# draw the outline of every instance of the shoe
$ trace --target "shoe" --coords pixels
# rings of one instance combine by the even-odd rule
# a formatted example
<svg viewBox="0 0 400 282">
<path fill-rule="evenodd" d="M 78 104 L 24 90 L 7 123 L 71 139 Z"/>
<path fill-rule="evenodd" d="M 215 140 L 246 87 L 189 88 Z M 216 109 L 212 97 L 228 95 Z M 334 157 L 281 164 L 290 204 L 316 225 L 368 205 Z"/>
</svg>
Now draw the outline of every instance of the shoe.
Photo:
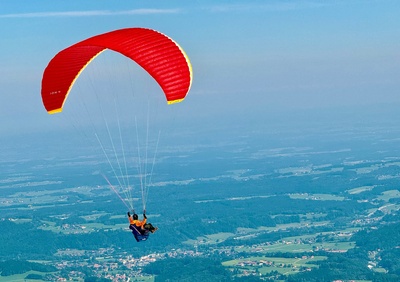
<svg viewBox="0 0 400 282">
<path fill-rule="evenodd" d="M 153 233 L 158 230 L 158 227 L 155 227 L 151 232 Z"/>
</svg>

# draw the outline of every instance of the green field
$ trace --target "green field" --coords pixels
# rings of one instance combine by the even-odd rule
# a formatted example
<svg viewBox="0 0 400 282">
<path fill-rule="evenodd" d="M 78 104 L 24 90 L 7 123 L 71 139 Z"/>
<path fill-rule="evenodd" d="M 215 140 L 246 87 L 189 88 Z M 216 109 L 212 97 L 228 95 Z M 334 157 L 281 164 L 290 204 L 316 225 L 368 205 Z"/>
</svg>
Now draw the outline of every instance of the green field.
<svg viewBox="0 0 400 282">
<path fill-rule="evenodd" d="M 309 244 L 301 243 L 295 243 L 292 241 L 284 241 L 279 242 L 269 245 L 262 245 L 255 247 L 245 247 L 239 246 L 234 248 L 236 251 L 252 253 L 256 251 L 259 253 L 271 253 L 275 252 L 292 253 L 312 252 L 316 250 L 324 250 L 332 252 L 345 252 L 350 249 L 355 247 L 354 242 L 336 242 L 314 243 Z"/>
<path fill-rule="evenodd" d="M 379 197 L 378 195 L 377 199 L 382 200 L 388 202 L 390 199 L 395 198 L 400 198 L 400 191 L 398 190 L 390 190 L 383 192 Z"/>
<path fill-rule="evenodd" d="M 40 229 L 54 232 L 56 233 L 71 234 L 88 233 L 93 232 L 97 230 L 105 230 L 103 229 L 112 230 L 116 230 L 127 229 L 128 227 L 128 223 L 126 224 L 121 224 L 107 225 L 100 223 L 90 223 L 80 224 L 57 226 L 54 222 L 48 221 L 42 221 L 43 225 L 39 227 Z"/>
<path fill-rule="evenodd" d="M 198 237 L 197 236 L 196 240 L 188 240 L 183 243 L 187 244 L 192 245 L 213 244 L 216 244 L 225 240 L 235 235 L 236 234 L 230 233 L 226 233 L 220 232 L 222 233 L 218 233 L 204 236 Z"/>
<path fill-rule="evenodd" d="M 296 193 L 294 194 L 289 194 L 290 198 L 295 199 L 315 200 L 324 201 L 342 201 L 346 198 L 345 197 L 333 195 L 331 194 L 319 194 L 301 193 Z"/>
<path fill-rule="evenodd" d="M 285 275 L 298 273 L 298 272 L 317 267 L 313 262 L 320 261 L 328 258 L 324 256 L 304 256 L 300 258 L 284 258 L 278 257 L 256 256 L 252 256 L 247 258 L 232 260 L 223 262 L 223 266 L 230 268 L 237 268 L 244 272 L 247 271 L 257 272 L 263 275 L 267 274 L 273 271 L 277 271 L 280 273 Z"/>
<path fill-rule="evenodd" d="M 0 276 L 0 282 L 39 282 L 44 281 L 46 280 L 32 279 L 25 279 L 26 276 L 30 274 L 35 274 L 42 275 L 42 276 L 49 273 L 44 273 L 36 271 L 31 271 L 21 274 L 19 274 L 7 276 Z"/>
<path fill-rule="evenodd" d="M 350 194 L 357 194 L 361 193 L 365 191 L 369 191 L 375 188 L 375 186 L 362 186 L 360 187 L 359 187 L 348 190 L 346 191 Z"/>
</svg>

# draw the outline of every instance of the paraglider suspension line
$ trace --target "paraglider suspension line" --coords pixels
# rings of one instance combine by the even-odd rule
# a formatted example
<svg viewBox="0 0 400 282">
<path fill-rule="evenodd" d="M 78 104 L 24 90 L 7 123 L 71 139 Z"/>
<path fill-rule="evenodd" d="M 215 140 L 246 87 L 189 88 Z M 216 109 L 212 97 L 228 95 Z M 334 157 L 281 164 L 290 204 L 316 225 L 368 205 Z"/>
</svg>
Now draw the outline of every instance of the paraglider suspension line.
<svg viewBox="0 0 400 282">
<path fill-rule="evenodd" d="M 102 174 L 103 178 L 106 180 L 110 187 L 120 199 L 123 203 L 128 209 L 129 210 L 130 208 L 126 202 L 121 196 L 115 188 L 110 182 L 104 174 Z"/>
</svg>

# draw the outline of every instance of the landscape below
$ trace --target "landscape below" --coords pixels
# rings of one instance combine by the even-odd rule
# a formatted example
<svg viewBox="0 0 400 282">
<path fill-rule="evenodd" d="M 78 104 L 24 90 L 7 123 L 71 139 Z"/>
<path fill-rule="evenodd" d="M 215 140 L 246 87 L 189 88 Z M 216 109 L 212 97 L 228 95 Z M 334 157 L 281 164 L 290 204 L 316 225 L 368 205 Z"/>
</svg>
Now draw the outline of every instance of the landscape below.
<svg viewBox="0 0 400 282">
<path fill-rule="evenodd" d="M 102 172 L 110 172 L 107 163 L 90 149 L 80 148 L 51 141 L 43 153 L 43 147 L 32 145 L 30 156 L 11 151 L 20 144 L 12 142 L 2 148 L 0 180 L 0 281 L 53 281 L 57 280 L 98 281 L 145 281 L 165 281 L 174 277 L 175 281 L 184 281 L 190 277 L 192 281 L 258 281 L 263 280 L 286 281 L 400 281 L 400 192 L 398 188 L 400 160 L 398 141 L 400 136 L 399 129 L 371 125 L 364 129 L 339 126 L 333 129 L 320 126 L 302 131 L 302 138 L 294 131 L 253 132 L 252 138 L 239 134 L 205 146 L 204 140 L 190 141 L 190 146 L 169 147 L 164 151 L 160 150 L 147 205 L 148 220 L 160 229 L 145 242 L 137 243 L 128 228 L 127 209 L 101 176 Z M 141 215 L 140 191 L 136 191 L 136 211 Z"/>
</svg>

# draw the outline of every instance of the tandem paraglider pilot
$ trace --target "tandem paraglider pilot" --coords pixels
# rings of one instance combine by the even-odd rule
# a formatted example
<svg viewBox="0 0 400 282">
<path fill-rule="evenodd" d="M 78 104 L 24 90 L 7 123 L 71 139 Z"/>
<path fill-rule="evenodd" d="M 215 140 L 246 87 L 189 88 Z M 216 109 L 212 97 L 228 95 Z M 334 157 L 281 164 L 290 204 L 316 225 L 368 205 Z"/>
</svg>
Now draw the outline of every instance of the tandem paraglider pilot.
<svg viewBox="0 0 400 282">
<path fill-rule="evenodd" d="M 129 211 L 127 214 L 128 215 L 129 223 L 130 223 L 129 227 L 132 231 L 132 233 L 134 236 L 137 242 L 144 241 L 148 239 L 149 235 L 150 232 L 153 233 L 159 228 L 153 226 L 151 223 L 147 223 L 147 217 L 144 211 L 143 216 L 143 220 L 139 220 L 137 215 L 135 212 L 132 216 Z"/>
</svg>

